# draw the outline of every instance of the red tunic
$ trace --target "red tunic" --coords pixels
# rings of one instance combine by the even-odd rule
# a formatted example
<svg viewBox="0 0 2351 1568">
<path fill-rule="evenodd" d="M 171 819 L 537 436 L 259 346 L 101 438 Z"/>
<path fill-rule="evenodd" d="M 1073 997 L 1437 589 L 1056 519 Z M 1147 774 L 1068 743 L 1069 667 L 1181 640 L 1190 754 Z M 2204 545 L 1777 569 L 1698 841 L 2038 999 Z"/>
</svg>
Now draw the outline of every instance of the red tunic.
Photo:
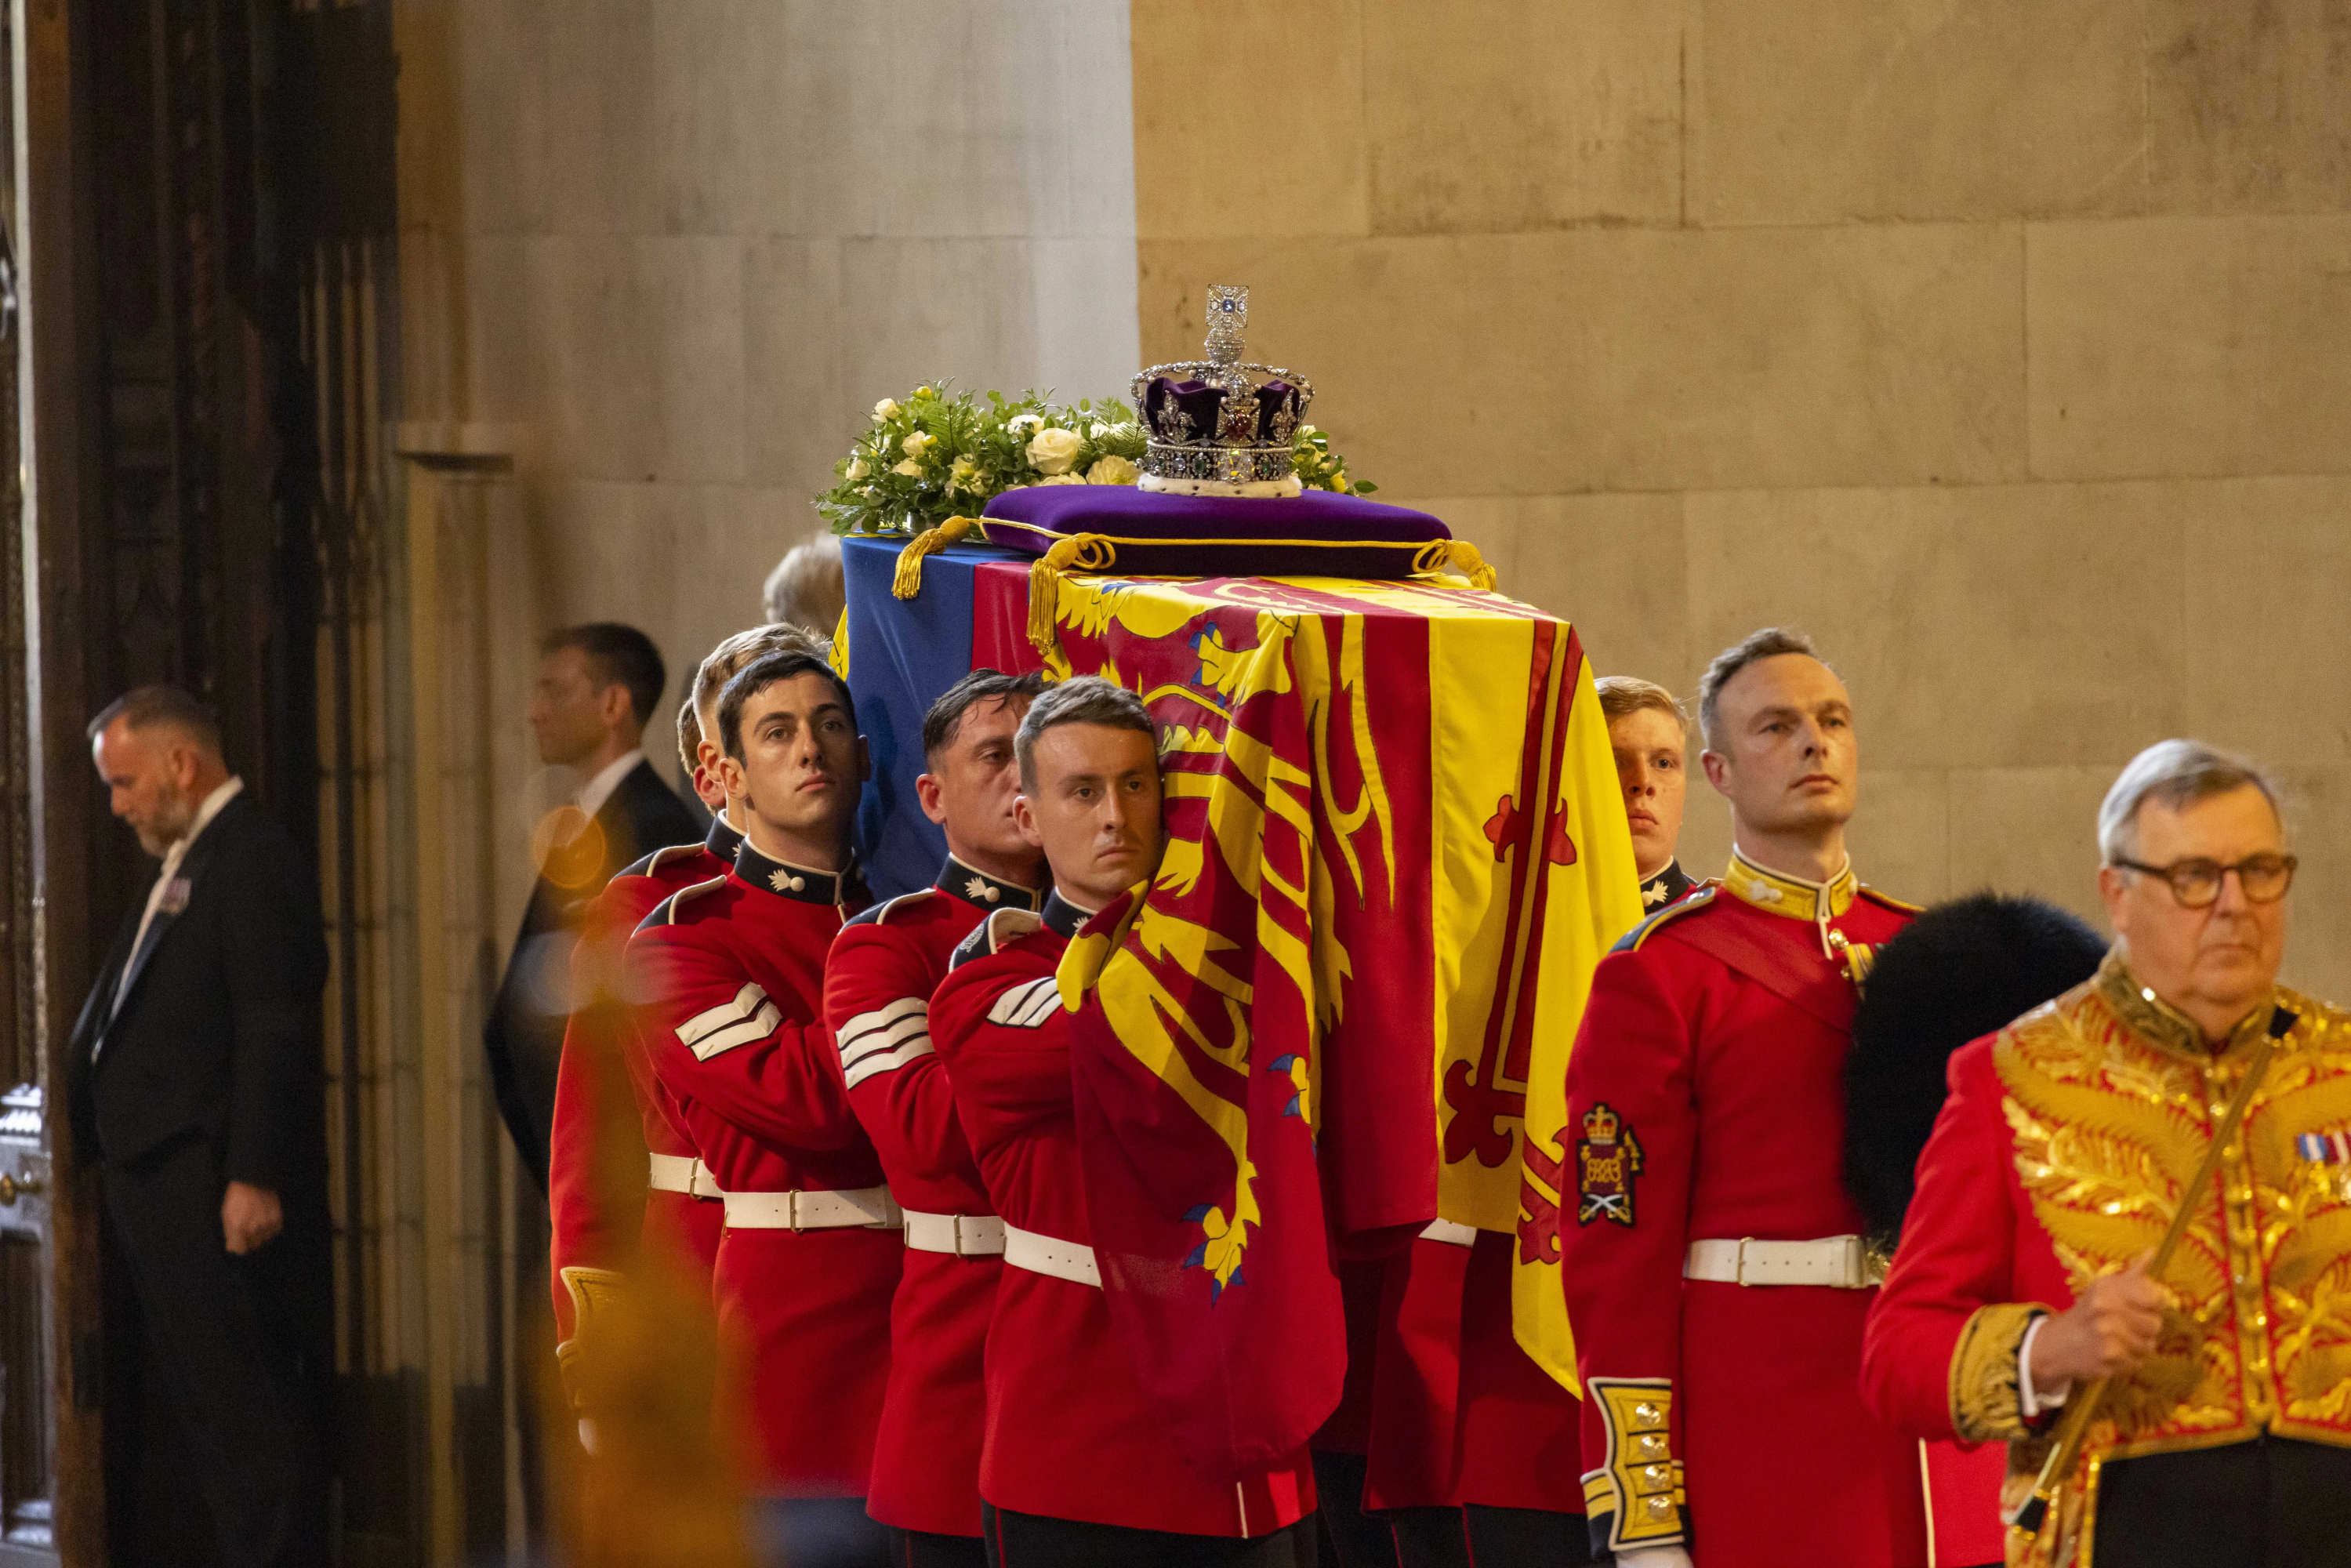
<svg viewBox="0 0 2351 1568">
<path fill-rule="evenodd" d="M 842 922 L 839 878 L 768 861 L 746 844 L 732 873 L 681 892 L 655 910 L 631 942 L 629 955 L 651 1000 L 640 1013 L 640 1033 L 655 1071 L 723 1189 L 731 1194 L 856 1191 L 882 1185 L 880 1160 L 849 1107 L 831 1036 L 820 1022 L 823 959 Z M 723 1350 L 747 1368 L 720 1384 L 747 1430 L 749 1485 L 762 1496 L 863 1497 L 888 1371 L 888 1304 L 899 1276 L 902 1242 L 895 1228 L 743 1228 L 729 1225 L 719 1245 L 714 1283 Z"/>
<path fill-rule="evenodd" d="M 572 1336 L 574 1302 L 562 1276 L 567 1266 L 617 1270 L 627 1255 L 626 1221 L 598 1199 L 594 1137 L 611 1054 L 586 1038 L 589 1016 L 575 1012 L 567 1027 L 559 1061 L 550 1140 L 549 1185 L 551 1289 L 559 1343 Z M 628 937 L 656 905 L 681 888 L 724 874 L 727 865 L 715 852 L 722 842 L 730 849 L 740 838 L 720 820 L 705 844 L 665 847 L 622 871 L 588 906 L 570 963 L 575 997 L 623 993 L 616 978 Z M 705 1293 L 723 1216 L 717 1201 L 648 1187 L 638 1243 L 697 1276 Z M 695 1158 L 695 1150 L 671 1116 L 632 1030 L 623 1029 L 613 1044 L 626 1068 L 643 1142 L 628 1156 L 642 1164 L 646 1153 Z"/>
<path fill-rule="evenodd" d="M 1315 1507 L 1311 1458 L 1303 1447 L 1282 1464 L 1234 1483 L 1206 1480 L 1189 1468 L 1136 1376 L 1099 1288 L 1010 1266 L 1004 1269 L 986 1351 L 987 1421 L 979 1472 L 980 1496 L 997 1507 L 1041 1516 L 1155 1531 L 1228 1537 L 1261 1535 L 1293 1523 Z M 1044 995 L 1079 915 L 1057 898 L 1049 902 L 1047 928 L 1010 936 L 1011 915 L 998 915 L 967 944 L 930 1004 L 932 1040 L 947 1067 L 960 1119 L 997 1210 L 1013 1228 L 1090 1248 L 1070 1065 L 1070 1013 Z"/>
<path fill-rule="evenodd" d="M 1382 1509 L 1471 1504 L 1583 1514 L 1578 1399 L 1531 1360 L 1516 1342 L 1511 1322 L 1512 1236 L 1440 1225 L 1391 1261 L 1381 1307 L 1366 1485 L 1368 1506 Z"/>
<path fill-rule="evenodd" d="M 1562 1227 L 1564 1287 L 1583 1382 L 1583 1467 L 1594 1543 L 1621 1550 L 1694 1542 L 1705 1568 L 1767 1568 L 1798 1555 L 1817 1568 L 1917 1568 L 1928 1560 L 1920 1448 L 1868 1414 L 1858 1387 L 1864 1320 L 1876 1291 L 1811 1284 L 1761 1286 L 1683 1278 L 1689 1244 L 1703 1239 L 1807 1241 L 1859 1235 L 1864 1220 L 1841 1180 L 1844 1068 L 1856 992 L 1831 932 L 1857 946 L 1880 945 L 1916 913 L 1858 886 L 1847 870 L 1825 888 L 1776 875 L 1735 856 L 1724 888 L 1702 892 L 1643 924 L 1599 965 L 1567 1073 L 1578 1223 Z"/>
<path fill-rule="evenodd" d="M 2059 1562 L 2076 1550 L 2093 1563 L 2134 1561 L 2135 1542 L 2113 1536 L 2108 1521 L 2084 1541 L 2101 1480 L 2140 1456 L 2210 1449 L 2271 1436 L 2351 1448 L 2343 1389 L 2342 1289 L 2351 1271 L 2343 1239 L 2351 1229 L 2351 1019 L 2283 987 L 2220 1043 L 2146 991 L 2117 949 L 2092 979 L 1951 1055 L 1948 1097 L 1923 1153 L 1896 1258 L 1868 1322 L 1862 1383 L 1869 1405 L 1897 1428 L 1928 1437 L 2025 1441 L 2055 1420 L 2046 1406 L 2026 1423 L 2017 1364 L 2032 1318 L 2067 1308 L 2090 1278 L 2121 1270 L 2164 1236 L 2268 1028 L 2287 1029 L 2239 1127 L 2193 1208 L 2162 1281 L 2174 1299 L 2154 1353 L 2138 1371 L 2113 1381 L 2040 1546 Z M 2013 1503 L 2043 1455 L 2027 1447 Z"/>
<path fill-rule="evenodd" d="M 956 1116 L 952 1091 L 927 1030 L 927 1008 L 958 944 L 996 907 L 1034 909 L 1036 894 L 984 875 L 950 858 L 935 886 L 881 904 L 849 922 L 834 942 L 826 969 L 824 1001 L 852 1105 L 880 1155 L 893 1197 L 904 1208 L 925 1216 L 986 1217 L 995 1212 Z M 982 1358 L 1002 1265 L 999 1252 L 962 1256 L 909 1247 L 892 1309 L 892 1368 L 876 1443 L 867 1511 L 883 1523 L 932 1533 L 973 1536 L 980 1534 L 978 1473 L 985 1406 Z"/>
</svg>

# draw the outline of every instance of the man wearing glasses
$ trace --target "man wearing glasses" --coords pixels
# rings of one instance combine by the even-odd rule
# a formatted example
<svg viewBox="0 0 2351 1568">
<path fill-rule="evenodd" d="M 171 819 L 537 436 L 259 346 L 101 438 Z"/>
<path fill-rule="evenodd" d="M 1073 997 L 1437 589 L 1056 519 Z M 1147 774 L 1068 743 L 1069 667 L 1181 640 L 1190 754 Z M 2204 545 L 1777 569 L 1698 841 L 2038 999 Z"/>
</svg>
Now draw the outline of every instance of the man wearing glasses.
<svg viewBox="0 0 2351 1568">
<path fill-rule="evenodd" d="M 2099 811 L 2100 888 L 2116 941 L 2095 977 L 1951 1058 L 1949 1097 L 1923 1156 L 1903 1241 L 1866 1328 L 1863 1392 L 1881 1419 L 1920 1436 L 2010 1444 L 2009 1511 L 2024 1501 L 2068 1402 L 2109 1379 L 2079 1454 L 2024 1562 L 2145 1565 L 2351 1564 L 2351 1017 L 2276 984 L 2294 871 L 2271 782 L 2252 765 L 2190 740 L 2165 740 L 2133 759 Z M 2276 1040 L 2210 1180 L 2191 1197 L 2183 1238 L 2158 1279 L 2148 1264 L 2269 1038 Z"/>
</svg>

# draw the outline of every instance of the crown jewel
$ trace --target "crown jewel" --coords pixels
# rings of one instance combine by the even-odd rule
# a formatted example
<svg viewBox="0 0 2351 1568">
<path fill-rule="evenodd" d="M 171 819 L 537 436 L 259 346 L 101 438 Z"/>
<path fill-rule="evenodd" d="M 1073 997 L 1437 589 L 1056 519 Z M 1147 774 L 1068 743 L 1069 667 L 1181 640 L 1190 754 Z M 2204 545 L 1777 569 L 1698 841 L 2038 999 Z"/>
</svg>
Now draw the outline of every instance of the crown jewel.
<svg viewBox="0 0 2351 1568">
<path fill-rule="evenodd" d="M 1249 292 L 1246 287 L 1217 286 L 1208 289 L 1206 360 L 1154 365 L 1134 377 L 1132 392 L 1147 434 L 1139 488 L 1184 494 L 1296 496 L 1303 488 L 1292 471 L 1292 441 L 1313 395 L 1311 382 L 1287 370 L 1241 360 Z"/>
</svg>

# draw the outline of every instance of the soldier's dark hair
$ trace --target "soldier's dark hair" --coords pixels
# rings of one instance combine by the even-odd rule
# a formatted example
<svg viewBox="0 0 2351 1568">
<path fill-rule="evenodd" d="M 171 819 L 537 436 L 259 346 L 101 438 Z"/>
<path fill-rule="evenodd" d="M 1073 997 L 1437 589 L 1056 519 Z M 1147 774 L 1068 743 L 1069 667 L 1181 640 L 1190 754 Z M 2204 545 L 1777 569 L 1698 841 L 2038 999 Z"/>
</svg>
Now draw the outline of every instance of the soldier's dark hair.
<svg viewBox="0 0 2351 1568">
<path fill-rule="evenodd" d="M 1033 791 L 1035 785 L 1033 753 L 1038 738 L 1048 729 L 1069 724 L 1084 724 L 1138 732 L 1155 739 L 1155 730 L 1148 711 L 1139 697 L 1101 676 L 1081 676 L 1049 686 L 1029 707 L 1015 736 L 1015 751 L 1024 791 Z"/>
<path fill-rule="evenodd" d="M 550 655 L 568 648 L 577 648 L 585 655 L 590 678 L 599 690 L 617 685 L 627 689 L 634 719 L 640 729 L 650 724 L 657 709 L 666 680 L 665 665 L 655 645 L 643 632 L 621 622 L 595 622 L 564 628 L 549 634 L 541 643 L 541 655 Z"/>
<path fill-rule="evenodd" d="M 801 649 L 787 649 L 764 654 L 743 667 L 726 685 L 719 699 L 717 716 L 721 743 L 726 755 L 740 762 L 746 758 L 740 729 L 743 711 L 750 699 L 771 685 L 806 674 L 819 674 L 832 685 L 853 729 L 856 722 L 853 700 L 846 684 L 825 658 Z"/>
<path fill-rule="evenodd" d="M 923 752 L 927 765 L 955 742 L 967 710 L 984 702 L 1035 701 L 1047 687 L 1040 671 L 1011 676 L 991 668 L 979 668 L 959 679 L 932 705 L 925 716 L 922 731 Z"/>
<path fill-rule="evenodd" d="M 1708 750 L 1719 750 L 1722 740 L 1719 716 L 1719 696 L 1723 686 L 1746 667 L 1766 658 L 1792 653 L 1819 659 L 1811 639 L 1802 632 L 1778 627 L 1762 627 L 1736 644 L 1715 656 L 1701 677 L 1698 691 L 1698 719 L 1704 745 Z"/>
<path fill-rule="evenodd" d="M 130 731 L 139 731 L 160 726 L 176 730 L 214 758 L 221 757 L 224 733 L 214 711 L 194 695 L 174 685 L 157 684 L 133 688 L 105 706 L 89 723 L 85 737 L 92 741 L 120 718 Z"/>
</svg>

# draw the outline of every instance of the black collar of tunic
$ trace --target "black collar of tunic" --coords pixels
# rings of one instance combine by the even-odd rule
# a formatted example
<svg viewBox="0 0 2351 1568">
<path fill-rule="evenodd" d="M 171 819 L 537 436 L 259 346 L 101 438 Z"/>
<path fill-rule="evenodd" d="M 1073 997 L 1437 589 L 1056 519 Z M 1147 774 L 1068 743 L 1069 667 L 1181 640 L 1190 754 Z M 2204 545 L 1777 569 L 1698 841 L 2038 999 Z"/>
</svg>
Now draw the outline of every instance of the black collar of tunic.
<svg viewBox="0 0 2351 1568">
<path fill-rule="evenodd" d="M 1073 939 L 1079 930 L 1096 912 L 1085 910 L 1064 899 L 1057 889 L 1047 896 L 1041 914 L 1044 925 L 1065 939 Z"/>
<path fill-rule="evenodd" d="M 723 814 L 714 816 L 705 841 L 706 849 L 719 860 L 732 864 L 745 841 L 744 834 L 732 827 Z"/>
<path fill-rule="evenodd" d="M 939 890 L 983 910 L 1010 908 L 1036 912 L 1040 907 L 1043 895 L 1037 891 L 986 873 L 949 853 L 934 884 Z"/>
<path fill-rule="evenodd" d="M 735 853 L 735 874 L 747 885 L 796 902 L 827 905 L 841 905 L 858 883 L 858 873 L 854 865 L 841 873 L 831 873 L 774 860 L 758 852 L 746 836 Z"/>
<path fill-rule="evenodd" d="M 1651 913 L 1677 902 L 1696 884 L 1681 869 L 1677 859 L 1642 883 L 1644 914 Z"/>
</svg>

